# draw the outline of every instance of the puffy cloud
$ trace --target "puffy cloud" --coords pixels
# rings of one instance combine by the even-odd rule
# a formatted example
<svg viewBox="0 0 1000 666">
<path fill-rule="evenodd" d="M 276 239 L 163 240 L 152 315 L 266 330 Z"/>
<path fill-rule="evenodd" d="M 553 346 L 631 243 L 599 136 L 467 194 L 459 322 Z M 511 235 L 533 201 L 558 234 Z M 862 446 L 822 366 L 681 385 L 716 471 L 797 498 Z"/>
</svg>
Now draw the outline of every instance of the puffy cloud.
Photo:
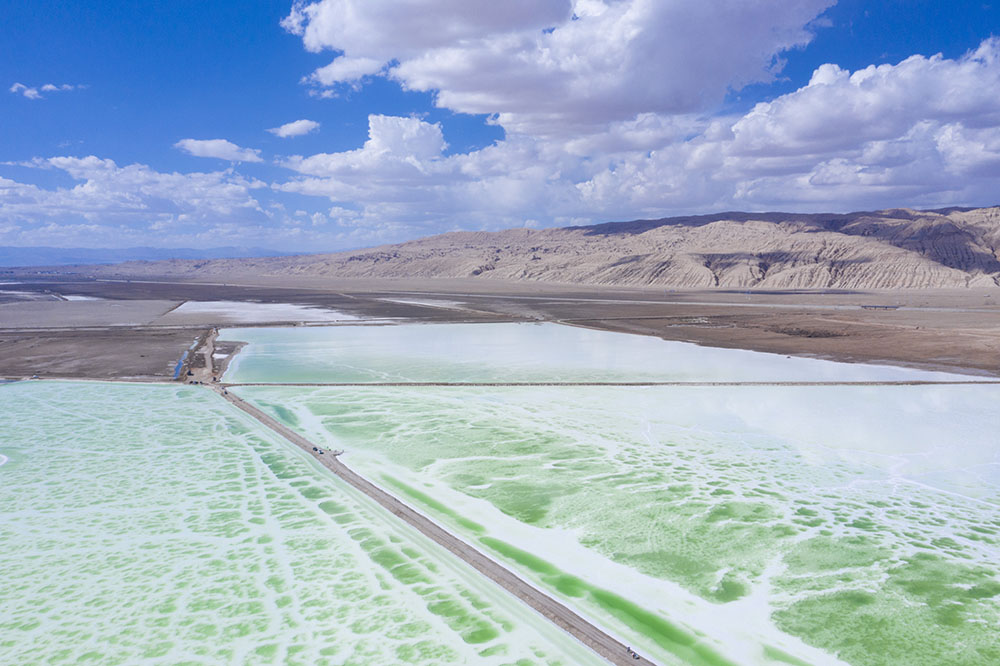
<svg viewBox="0 0 1000 666">
<path fill-rule="evenodd" d="M 229 171 L 165 175 L 142 165 L 121 166 L 95 157 L 37 160 L 31 166 L 58 169 L 79 182 L 73 187 L 50 189 L 0 178 L 0 229 L 26 222 L 29 229 L 97 229 L 93 233 L 153 231 L 187 244 L 211 230 L 213 243 L 242 234 L 260 244 L 278 228 L 284 246 L 319 249 L 387 242 L 445 230 L 569 224 L 734 209 L 852 210 L 861 208 L 995 204 L 1000 155 L 1000 42 L 991 38 L 963 57 L 913 56 L 898 63 L 847 71 L 834 64 L 821 65 L 803 87 L 733 117 L 713 115 L 727 90 L 775 77 L 780 52 L 808 41 L 810 20 L 832 0 L 564 0 L 458 1 L 323 0 L 295 6 L 285 25 L 310 49 L 340 52 L 308 82 L 330 93 L 372 75 L 391 77 L 410 89 L 434 91 L 440 107 L 487 114 L 507 131 L 504 139 L 471 153 L 449 153 L 445 126 L 413 117 L 371 115 L 364 144 L 354 150 L 289 157 L 279 163 L 291 172 L 264 193 L 262 184 Z M 235 161 L 261 161 L 260 152 L 222 140 L 182 140 L 176 146 L 191 154 Z M 300 120 L 267 130 L 280 137 L 298 136 L 314 129 L 313 121 Z M 314 196 L 323 212 L 307 208 L 299 196 L 282 198 L 284 193 Z"/>
<path fill-rule="evenodd" d="M 208 225 L 236 221 L 251 222 L 267 219 L 252 192 L 266 187 L 263 183 L 245 178 L 229 170 L 206 173 L 161 173 L 141 164 L 119 166 L 112 160 L 89 156 L 36 159 L 20 166 L 63 171 L 77 183 L 71 187 L 48 188 L 0 177 L 0 222 L 10 222 L 15 228 L 0 236 L 0 240 L 9 244 L 39 243 L 51 239 L 60 244 L 119 246 L 128 242 L 149 242 L 152 234 L 162 239 L 168 233 L 198 234 Z"/>
<path fill-rule="evenodd" d="M 500 33 L 543 28 L 564 22 L 570 17 L 572 3 L 568 0 L 507 0 L 503 2 L 491 2 L 484 0 L 355 0 L 321 0 L 317 2 L 297 2 L 281 24 L 290 32 L 301 36 L 308 51 L 317 52 L 327 49 L 339 50 L 350 56 L 367 56 L 383 62 L 397 57 L 417 55 L 428 49 L 440 48 L 466 41 L 485 38 Z"/>
<path fill-rule="evenodd" d="M 770 103 L 761 103 L 732 127 L 735 137 L 734 151 L 747 155 L 810 155 L 851 148 L 864 142 L 889 140 L 902 136 L 920 121 L 960 122 L 967 127 L 988 127 L 1000 125 L 1000 106 L 996 103 L 1000 88 L 1000 40 L 995 38 L 984 42 L 975 50 L 956 60 L 915 55 L 895 65 L 871 66 L 852 73 L 832 64 L 825 64 L 816 70 L 807 86 Z"/>
<path fill-rule="evenodd" d="M 369 136 L 363 147 L 357 150 L 338 153 L 323 153 L 307 157 L 293 156 L 282 164 L 302 174 L 327 177 L 344 176 L 359 173 L 378 179 L 398 179 L 410 174 L 425 174 L 430 162 L 441 155 L 447 146 L 444 140 L 440 125 L 427 123 L 416 118 L 370 115 L 369 120 Z"/>
<path fill-rule="evenodd" d="M 959 59 L 915 56 L 898 63 L 849 72 L 827 65 L 818 68 L 808 85 L 740 116 L 707 118 L 691 115 L 642 114 L 634 119 L 609 123 L 601 131 L 565 139 L 514 134 L 489 147 L 468 153 L 445 155 L 442 128 L 417 119 L 371 116 L 368 141 L 358 150 L 288 159 L 284 164 L 301 175 L 274 187 L 286 191 L 326 197 L 338 205 L 352 204 L 360 221 L 391 220 L 408 225 L 412 234 L 460 228 L 500 228 L 536 220 L 543 224 L 560 224 L 736 209 L 850 210 L 896 206 L 995 205 L 997 179 L 1000 175 L 1000 118 L 993 100 L 1000 98 L 1000 40 L 991 39 Z"/>
<path fill-rule="evenodd" d="M 834 0 L 705 0 L 694 4 L 686 0 L 521 0 L 499 3 L 486 0 L 413 0 L 402 4 L 388 0 L 321 0 L 308 4 L 297 4 L 283 25 L 300 36 L 308 50 L 333 49 L 345 54 L 309 77 L 314 84 L 331 85 L 383 71 L 409 89 L 435 92 L 437 105 L 464 113 L 493 114 L 506 131 L 536 135 L 567 135 L 599 130 L 608 123 L 631 120 L 644 113 L 685 113 L 706 111 L 722 100 L 729 89 L 773 79 L 781 52 L 807 43 L 812 36 L 805 26 Z"/>
<path fill-rule="evenodd" d="M 578 170 L 579 158 L 562 151 L 551 151 L 540 141 L 516 136 L 473 153 L 445 155 L 446 145 L 440 126 L 419 119 L 374 115 L 369 117 L 369 136 L 362 149 L 291 158 L 282 164 L 301 175 L 273 186 L 276 190 L 329 198 L 335 204 L 329 216 L 342 226 L 379 228 L 384 237 L 391 228 L 392 239 L 459 228 L 480 228 L 495 229 L 523 225 L 528 214 L 550 221 L 577 207 L 578 198 L 571 178 Z"/>
<path fill-rule="evenodd" d="M 524 211 L 532 209 L 547 217 L 559 207 L 554 189 L 572 187 L 551 177 L 552 160 L 538 153 L 540 146 L 531 140 L 509 139 L 500 144 L 467 154 L 445 155 L 446 144 L 440 126 L 419 119 L 374 115 L 369 117 L 369 137 L 361 149 L 289 158 L 283 165 L 298 172 L 300 176 L 272 186 L 281 191 L 329 198 L 335 204 L 329 216 L 342 226 L 379 228 L 383 236 L 391 230 L 396 239 L 411 235 L 464 227 L 497 228 L 522 225 Z"/>
<path fill-rule="evenodd" d="M 188 138 L 179 141 L 173 145 L 193 156 L 215 158 L 236 162 L 261 162 L 260 151 L 256 149 L 243 148 L 225 139 L 198 140 Z"/>
<path fill-rule="evenodd" d="M 49 83 L 43 85 L 39 87 L 30 87 L 16 81 L 9 89 L 9 93 L 20 94 L 29 99 L 42 99 L 44 96 L 40 93 L 44 92 L 47 93 L 69 91 L 85 87 L 85 86 L 65 84 L 58 85 Z"/>
<path fill-rule="evenodd" d="M 281 138 L 288 138 L 300 136 L 307 134 L 319 128 L 321 123 L 306 119 L 301 119 L 287 123 L 275 128 L 268 129 L 267 131 Z"/>
<path fill-rule="evenodd" d="M 801 210 L 838 210 L 885 206 L 996 205 L 995 179 L 1000 175 L 1000 110 L 993 101 L 1000 96 L 1000 40 L 993 38 L 959 59 L 913 56 L 897 64 L 870 67 L 851 73 L 829 64 L 817 69 L 808 85 L 768 103 L 759 104 L 742 118 L 715 121 L 691 139 L 674 143 L 645 155 L 631 153 L 578 187 L 594 209 L 667 210 L 671 205 L 687 209 L 792 207 Z"/>
<path fill-rule="evenodd" d="M 329 64 L 318 69 L 305 79 L 308 82 L 312 82 L 322 86 L 331 86 L 338 83 L 351 82 L 357 81 L 365 76 L 378 73 L 383 67 L 383 62 L 372 58 L 342 56 L 337 58 Z"/>
</svg>

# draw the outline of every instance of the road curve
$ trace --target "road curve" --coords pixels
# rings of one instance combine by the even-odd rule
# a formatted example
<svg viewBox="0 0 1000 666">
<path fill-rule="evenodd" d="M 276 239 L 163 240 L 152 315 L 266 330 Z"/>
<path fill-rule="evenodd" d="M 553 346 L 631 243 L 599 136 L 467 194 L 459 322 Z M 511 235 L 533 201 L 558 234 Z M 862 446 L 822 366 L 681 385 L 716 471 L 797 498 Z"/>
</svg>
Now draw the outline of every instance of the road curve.
<svg viewBox="0 0 1000 666">
<path fill-rule="evenodd" d="M 479 571 L 611 663 L 623 666 L 654 663 L 644 657 L 638 662 L 628 654 L 626 645 L 606 633 L 562 604 L 526 582 L 504 567 L 377 486 L 360 476 L 333 456 L 314 454 L 313 443 L 280 423 L 259 409 L 218 385 L 211 387 L 228 401 L 277 434 L 311 454 L 328 469 L 344 481 L 365 494 L 396 516 Z"/>
</svg>

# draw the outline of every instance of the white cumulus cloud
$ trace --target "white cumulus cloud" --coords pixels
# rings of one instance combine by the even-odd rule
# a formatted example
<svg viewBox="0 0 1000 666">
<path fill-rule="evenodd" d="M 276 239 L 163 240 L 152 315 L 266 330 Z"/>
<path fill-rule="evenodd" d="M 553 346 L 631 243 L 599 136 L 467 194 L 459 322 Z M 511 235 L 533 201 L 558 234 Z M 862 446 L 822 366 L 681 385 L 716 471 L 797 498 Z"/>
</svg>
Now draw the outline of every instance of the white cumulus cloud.
<svg viewBox="0 0 1000 666">
<path fill-rule="evenodd" d="M 359 150 L 291 157 L 282 164 L 300 175 L 273 188 L 283 191 L 329 198 L 340 211 L 345 203 L 358 210 L 344 223 L 354 227 L 369 226 L 385 230 L 385 224 L 391 222 L 397 238 L 409 235 L 461 228 L 501 228 L 521 225 L 528 210 L 549 220 L 575 205 L 573 183 L 559 175 L 561 164 L 569 175 L 577 158 L 548 152 L 538 141 L 517 137 L 469 154 L 444 155 L 447 145 L 440 126 L 415 118 L 369 115 L 369 138 Z"/>
<path fill-rule="evenodd" d="M 364 174 L 364 178 L 398 177 L 406 173 L 425 173 L 429 163 L 439 157 L 446 147 L 440 125 L 428 123 L 416 118 L 370 115 L 369 120 L 369 138 L 361 149 L 337 153 L 321 153 L 309 157 L 293 156 L 282 164 L 303 174 L 328 177 L 353 173 Z"/>
<path fill-rule="evenodd" d="M 570 19 L 573 2 L 569 0 L 507 0 L 503 3 L 484 0 L 359 0 L 321 0 L 317 2 L 297 1 L 282 24 L 291 33 L 300 35 L 306 48 L 313 52 L 331 49 L 344 51 L 349 56 L 367 56 L 385 62 L 395 57 L 416 55 L 428 49 L 439 48 L 500 33 L 547 27 Z"/>
<path fill-rule="evenodd" d="M 291 158 L 282 163 L 298 175 L 273 187 L 280 190 L 323 197 L 358 211 L 354 224 L 389 220 L 409 226 L 411 235 L 460 228 L 495 228 L 518 226 L 531 218 L 552 225 L 737 209 L 839 211 L 899 206 L 996 205 L 996 183 L 1000 177 L 1000 110 L 992 101 L 1000 98 L 1000 39 L 990 39 L 960 58 L 913 56 L 898 63 L 849 72 L 827 64 L 817 69 L 808 85 L 731 118 L 649 113 L 605 125 L 602 131 L 567 138 L 513 134 L 491 146 L 467 153 L 446 154 L 443 128 L 415 118 L 370 116 L 368 139 L 361 149 Z"/>
<path fill-rule="evenodd" d="M 267 130 L 270 133 L 282 138 L 288 138 L 300 136 L 307 134 L 319 128 L 321 123 L 312 120 L 304 119 L 300 119 Z"/>
<path fill-rule="evenodd" d="M 225 139 L 219 139 L 201 140 L 188 138 L 181 140 L 174 144 L 175 147 L 184 151 L 193 156 L 214 158 L 237 162 L 261 162 L 260 150 L 255 149 L 243 148 Z"/>
<path fill-rule="evenodd" d="M 378 73 L 383 67 L 384 63 L 380 60 L 364 57 L 354 57 L 342 56 L 335 59 L 329 64 L 314 71 L 310 76 L 304 80 L 313 82 L 322 86 L 331 86 L 338 83 L 355 82 L 366 76 Z"/>
<path fill-rule="evenodd" d="M 915 55 L 895 65 L 870 66 L 852 73 L 834 64 L 826 64 L 818 68 L 807 85 L 770 103 L 761 103 L 733 126 L 735 150 L 746 155 L 810 155 L 855 147 L 865 142 L 900 138 L 920 121 L 960 122 L 969 127 L 1000 126 L 1000 105 L 996 94 L 1000 91 L 1000 39 L 995 38 L 984 42 L 975 50 L 956 60 Z"/>
<path fill-rule="evenodd" d="M 996 205 L 995 181 L 1000 175 L 1000 110 L 994 100 L 1000 98 L 1000 39 L 992 38 L 960 58 L 912 56 L 895 65 L 870 66 L 852 73 L 830 64 L 819 67 L 805 87 L 758 106 L 742 117 L 708 122 L 699 133 L 685 141 L 670 143 L 648 154 L 632 153 L 623 156 L 610 167 L 578 185 L 590 204 L 602 210 L 668 209 L 671 205 L 687 208 L 738 208 L 793 207 L 797 209 L 838 210 L 886 206 Z"/>
<path fill-rule="evenodd" d="M 175 235 L 174 245 L 182 245 L 214 224 L 259 222 L 268 220 L 253 193 L 267 187 L 263 183 L 244 177 L 229 170 L 204 173 L 159 172 L 143 164 L 118 165 L 112 160 L 93 156 L 81 157 L 59 156 L 32 160 L 19 166 L 63 171 L 76 183 L 70 187 L 48 188 L 0 176 L 0 222 L 12 223 L 8 232 L 0 235 L 0 242 L 12 244 L 69 244 L 110 247 L 149 242 L 154 239 L 169 245 L 169 235 Z"/>
<path fill-rule="evenodd" d="M 8 88 L 10 93 L 19 94 L 29 99 L 41 99 L 45 96 L 41 93 L 61 92 L 68 91 L 85 87 L 85 86 L 65 84 L 58 85 L 49 83 L 36 87 L 28 86 L 19 82 L 16 82 Z"/>
<path fill-rule="evenodd" d="M 389 0 L 320 0 L 296 4 L 283 25 L 301 38 L 307 50 L 339 50 L 343 55 L 309 77 L 314 84 L 328 86 L 357 79 L 359 75 L 382 73 L 408 89 L 433 92 L 438 106 L 465 113 L 496 114 L 496 121 L 508 131 L 536 135 L 566 135 L 597 130 L 611 122 L 631 120 L 644 113 L 702 113 L 722 101 L 729 89 L 772 80 L 780 66 L 779 53 L 809 43 L 812 33 L 805 27 L 835 0 L 602 0 L 507 0 L 412 0 L 403 4 Z"/>
<path fill-rule="evenodd" d="M 35 160 L 29 166 L 61 170 L 78 182 L 71 188 L 50 188 L 0 177 L 0 229 L 67 230 L 80 234 L 91 227 L 109 238 L 142 230 L 191 239 L 208 229 L 228 239 L 242 232 L 264 239 L 277 228 L 284 244 L 355 246 L 450 230 L 576 224 L 735 209 L 838 211 L 901 206 L 994 205 L 1000 170 L 1000 39 L 989 39 L 959 58 L 926 54 L 850 72 L 838 63 L 823 64 L 801 88 L 740 113 L 719 116 L 720 104 L 733 90 L 780 76 L 781 54 L 808 43 L 818 15 L 834 0 L 436 0 L 314 0 L 296 3 L 283 24 L 312 52 L 330 51 L 332 61 L 305 78 L 315 95 L 331 95 L 382 76 L 406 89 L 432 92 L 436 105 L 460 112 L 487 114 L 506 134 L 492 145 L 466 152 L 448 151 L 448 119 L 436 124 L 417 117 L 372 114 L 356 149 L 286 157 L 279 162 L 287 174 L 269 186 L 238 174 L 235 167 L 210 173 L 166 174 L 142 165 L 122 166 L 96 157 Z M 175 145 L 189 154 L 238 162 L 261 162 L 261 153 L 224 140 L 183 139 Z M 316 131 L 318 122 L 302 119 L 267 130 L 283 139 Z M 41 96 L 56 90 L 15 84 L 11 93 Z M 299 194 L 317 198 L 312 209 Z"/>
</svg>

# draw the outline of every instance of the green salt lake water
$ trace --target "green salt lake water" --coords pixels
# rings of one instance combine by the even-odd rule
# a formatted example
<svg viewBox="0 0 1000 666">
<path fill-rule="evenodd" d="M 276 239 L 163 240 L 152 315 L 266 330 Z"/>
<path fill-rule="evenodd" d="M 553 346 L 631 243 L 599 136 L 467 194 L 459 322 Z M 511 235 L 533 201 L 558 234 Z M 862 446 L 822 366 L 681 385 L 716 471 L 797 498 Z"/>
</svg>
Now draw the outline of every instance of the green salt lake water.
<svg viewBox="0 0 1000 666">
<path fill-rule="evenodd" d="M 769 648 L 797 656 L 806 663 L 835 663 L 809 646 L 852 664 L 984 664 L 1000 659 L 1000 509 L 998 445 L 1000 391 L 997 387 L 623 388 L 341 388 L 243 387 L 237 392 L 315 440 L 347 450 L 346 463 L 523 571 L 536 582 L 665 661 L 679 654 L 688 663 L 718 663 L 684 656 L 685 643 L 697 639 L 734 663 L 766 663 Z M 646 611 L 672 625 L 658 628 L 642 619 Z"/>
<path fill-rule="evenodd" d="M 37 664 L 577 664 L 600 663 L 593 654 L 333 476 L 287 442 L 281 441 L 207 390 L 195 387 L 30 381 L 0 388 L 0 664 Z"/>
<path fill-rule="evenodd" d="M 235 391 L 319 443 L 347 450 L 345 462 L 428 514 L 662 663 L 919 665 L 1000 663 L 1000 386 L 758 387 L 378 387 L 363 388 L 241 387 Z M 453 336 L 440 326 L 308 330 L 308 353 L 298 351 L 299 330 L 249 332 L 248 356 L 226 379 L 267 381 L 522 381 L 583 379 L 870 380 L 933 378 L 935 373 L 671 345 L 662 341 L 556 327 L 497 325 L 495 339 L 487 327 L 467 326 Z M 628 350 L 636 339 L 648 358 Z M 388 329 L 393 340 L 367 336 Z M 520 349 L 532 362 L 517 362 Z"/>
</svg>

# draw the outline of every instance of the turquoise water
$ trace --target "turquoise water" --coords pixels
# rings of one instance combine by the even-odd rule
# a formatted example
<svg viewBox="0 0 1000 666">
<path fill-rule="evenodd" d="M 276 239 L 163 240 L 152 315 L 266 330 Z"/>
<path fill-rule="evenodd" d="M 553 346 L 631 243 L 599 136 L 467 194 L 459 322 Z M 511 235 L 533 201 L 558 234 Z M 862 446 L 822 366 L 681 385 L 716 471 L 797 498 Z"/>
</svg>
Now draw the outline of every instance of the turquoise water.
<svg viewBox="0 0 1000 666">
<path fill-rule="evenodd" d="M 186 349 L 174 367 L 173 375 L 173 379 L 178 379 L 179 375 L 185 361 L 188 355 L 188 351 Z"/>
<path fill-rule="evenodd" d="M 0 663 L 5 664 L 481 664 L 599 664 L 591 653 L 437 547 L 209 391 L 193 387 L 91 383 L 33 382 L 0 386 Z"/>
<path fill-rule="evenodd" d="M 841 363 L 736 350 L 723 350 L 643 336 L 607 332 L 554 324 L 430 324 L 387 326 L 350 326 L 302 328 L 245 328 L 220 330 L 220 339 L 248 342 L 225 373 L 226 382 L 474 382 L 643 381 L 794 381 L 962 379 L 966 377 L 893 367 Z"/>
</svg>

